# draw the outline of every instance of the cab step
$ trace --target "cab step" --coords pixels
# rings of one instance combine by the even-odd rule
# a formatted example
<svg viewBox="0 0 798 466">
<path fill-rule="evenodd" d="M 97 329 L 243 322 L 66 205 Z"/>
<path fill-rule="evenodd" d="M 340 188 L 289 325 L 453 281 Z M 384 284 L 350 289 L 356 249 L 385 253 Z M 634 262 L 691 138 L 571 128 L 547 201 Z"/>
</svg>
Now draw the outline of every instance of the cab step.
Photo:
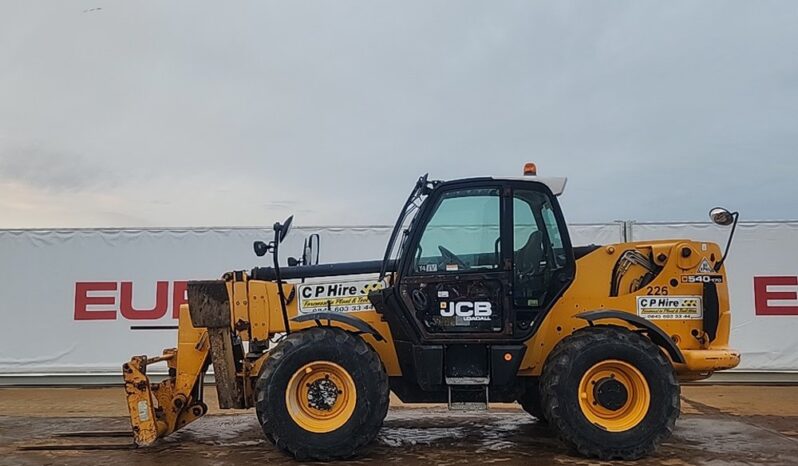
<svg viewBox="0 0 798 466">
<path fill-rule="evenodd" d="M 445 381 L 447 385 L 483 385 L 487 386 L 490 382 L 490 377 L 445 377 Z"/>
<path fill-rule="evenodd" d="M 448 409 L 455 411 L 485 411 L 488 409 L 489 397 L 489 389 L 490 377 L 446 377 L 445 379 L 448 390 Z"/>
</svg>

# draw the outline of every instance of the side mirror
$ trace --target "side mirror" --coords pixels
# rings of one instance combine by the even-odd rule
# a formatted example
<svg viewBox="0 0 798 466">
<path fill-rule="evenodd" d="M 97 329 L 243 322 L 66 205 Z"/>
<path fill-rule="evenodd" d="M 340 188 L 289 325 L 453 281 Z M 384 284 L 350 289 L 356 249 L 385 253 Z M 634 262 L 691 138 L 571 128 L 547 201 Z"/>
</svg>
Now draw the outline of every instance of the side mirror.
<svg viewBox="0 0 798 466">
<path fill-rule="evenodd" d="M 732 225 L 732 226 L 723 255 L 719 261 L 715 263 L 714 268 L 715 272 L 719 271 L 721 267 L 725 262 L 728 255 L 729 250 L 736 228 L 739 216 L 739 212 L 731 212 L 726 209 L 719 207 L 717 207 L 710 210 L 709 215 L 711 220 L 716 224 L 722 226 Z"/>
<path fill-rule="evenodd" d="M 292 266 L 290 267 L 301 265 L 301 261 L 297 259 L 294 257 L 289 257 L 288 256 L 287 261 L 288 266 Z"/>
<path fill-rule="evenodd" d="M 734 214 L 730 212 L 726 209 L 719 207 L 717 207 L 710 210 L 709 215 L 712 222 L 718 225 L 722 226 L 726 226 L 731 225 L 734 221 Z"/>
<path fill-rule="evenodd" d="M 277 222 L 274 226 L 275 231 L 279 231 L 277 241 L 282 242 L 289 232 L 290 230 L 293 218 L 293 215 L 291 215 L 281 224 Z"/>
<path fill-rule="evenodd" d="M 317 265 L 319 261 L 319 249 L 320 239 L 318 234 L 314 233 L 314 234 L 309 235 L 307 239 L 305 240 L 302 258 L 303 265 Z"/>
<path fill-rule="evenodd" d="M 255 254 L 259 257 L 264 256 L 269 250 L 270 249 L 268 244 L 262 241 L 256 241 L 253 243 L 253 247 Z"/>
</svg>

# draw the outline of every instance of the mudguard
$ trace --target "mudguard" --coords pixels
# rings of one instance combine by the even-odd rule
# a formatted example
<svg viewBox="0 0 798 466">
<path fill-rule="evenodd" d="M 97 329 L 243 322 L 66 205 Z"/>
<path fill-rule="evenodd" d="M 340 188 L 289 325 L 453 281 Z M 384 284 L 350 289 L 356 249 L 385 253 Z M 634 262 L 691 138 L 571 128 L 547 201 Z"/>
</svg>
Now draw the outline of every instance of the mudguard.
<svg viewBox="0 0 798 466">
<path fill-rule="evenodd" d="M 301 322 L 314 321 L 318 324 L 316 325 L 322 326 L 322 321 L 333 321 L 345 324 L 355 328 L 360 332 L 370 334 L 378 341 L 383 341 L 384 337 L 372 326 L 368 323 L 358 318 L 346 314 L 333 312 L 317 312 L 319 313 L 306 314 L 298 316 L 290 320 L 299 323 Z"/>
<path fill-rule="evenodd" d="M 685 363 L 685 358 L 681 351 L 675 343 L 661 329 L 651 322 L 636 315 L 621 311 L 604 310 L 583 312 L 574 316 L 585 320 L 592 326 L 594 321 L 606 319 L 616 319 L 624 321 L 639 329 L 644 330 L 648 333 L 649 338 L 656 344 L 666 350 L 675 363 Z"/>
</svg>

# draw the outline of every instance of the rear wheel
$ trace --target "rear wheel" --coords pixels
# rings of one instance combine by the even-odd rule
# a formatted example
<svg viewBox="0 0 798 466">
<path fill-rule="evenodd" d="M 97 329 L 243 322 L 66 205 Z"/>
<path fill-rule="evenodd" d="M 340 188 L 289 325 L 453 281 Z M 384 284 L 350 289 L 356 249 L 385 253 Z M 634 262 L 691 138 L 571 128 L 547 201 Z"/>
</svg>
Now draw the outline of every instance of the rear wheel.
<svg viewBox="0 0 798 466">
<path fill-rule="evenodd" d="M 275 445 L 299 459 L 329 460 L 350 458 L 358 453 L 375 438 L 387 413 L 389 392 L 387 376 L 377 353 L 359 337 L 338 328 L 318 327 L 293 333 L 283 339 L 269 354 L 256 385 L 256 411 L 264 433 Z"/>
<path fill-rule="evenodd" d="M 542 405 L 547 419 L 560 438 L 583 455 L 608 460 L 618 459 L 633 460 L 652 453 L 662 440 L 671 435 L 680 408 L 679 399 L 680 390 L 671 365 L 660 349 L 647 338 L 621 327 L 597 326 L 579 330 L 559 343 L 548 358 L 541 379 Z"/>
</svg>

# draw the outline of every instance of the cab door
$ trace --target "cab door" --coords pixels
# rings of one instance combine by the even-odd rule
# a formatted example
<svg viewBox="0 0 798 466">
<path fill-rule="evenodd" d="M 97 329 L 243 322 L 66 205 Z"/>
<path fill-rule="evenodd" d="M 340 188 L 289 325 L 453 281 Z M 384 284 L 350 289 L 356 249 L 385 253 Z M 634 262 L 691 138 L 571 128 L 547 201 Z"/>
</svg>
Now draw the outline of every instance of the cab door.
<svg viewBox="0 0 798 466">
<path fill-rule="evenodd" d="M 428 341 L 443 340 L 452 337 L 462 340 L 471 336 L 477 339 L 505 339 L 512 334 L 510 289 L 512 276 L 509 250 L 511 246 L 509 218 L 508 214 L 509 200 L 500 183 L 494 181 L 489 183 L 472 183 L 444 188 L 432 202 L 432 207 L 423 213 L 419 226 L 410 237 L 402 269 L 400 289 L 404 306 L 413 317 L 423 339 Z"/>
<path fill-rule="evenodd" d="M 543 189 L 538 185 L 526 183 L 511 186 L 512 260 L 512 311 L 514 315 L 515 337 L 528 336 L 572 281 L 575 273 L 575 266 L 568 232 L 558 204 L 549 191 Z"/>
</svg>

